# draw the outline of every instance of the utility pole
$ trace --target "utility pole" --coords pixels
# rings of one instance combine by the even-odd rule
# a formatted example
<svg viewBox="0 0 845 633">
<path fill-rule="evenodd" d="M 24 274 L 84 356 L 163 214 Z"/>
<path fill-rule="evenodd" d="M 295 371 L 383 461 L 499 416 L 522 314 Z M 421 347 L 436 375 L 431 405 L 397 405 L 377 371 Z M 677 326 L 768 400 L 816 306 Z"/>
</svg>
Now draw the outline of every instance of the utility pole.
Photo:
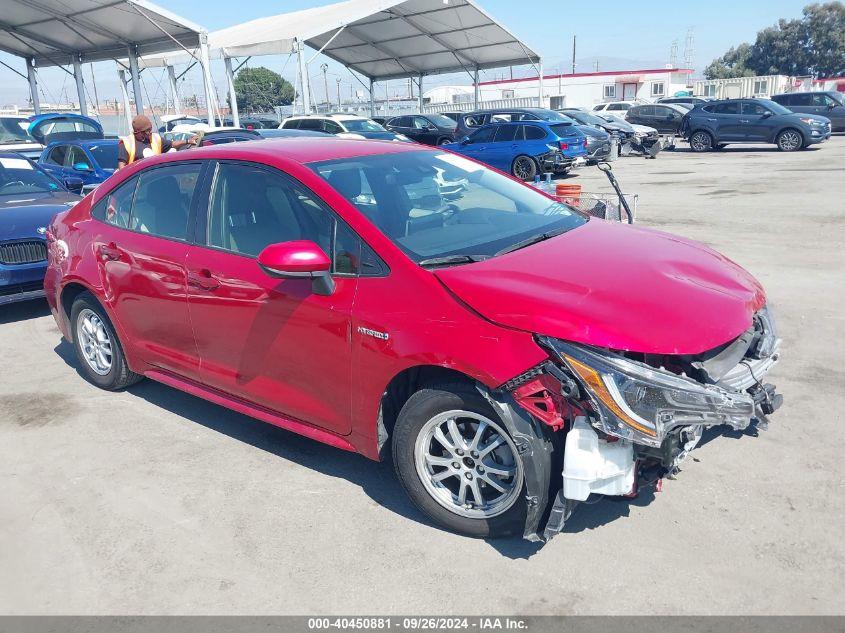
<svg viewBox="0 0 845 633">
<path fill-rule="evenodd" d="M 338 109 L 340 110 L 342 106 L 341 105 L 341 79 L 340 77 L 336 77 L 337 89 L 337 101 Z"/>
<path fill-rule="evenodd" d="M 575 74 L 576 66 L 576 46 L 577 36 L 573 34 L 572 55 L 572 62 L 571 66 L 573 75 Z"/>
<path fill-rule="evenodd" d="M 328 87 L 327 79 L 327 75 L 328 65 L 325 63 L 321 64 L 321 69 L 324 76 L 324 81 L 325 93 L 326 97 L 327 111 L 330 110 L 330 104 L 331 102 Z"/>
</svg>

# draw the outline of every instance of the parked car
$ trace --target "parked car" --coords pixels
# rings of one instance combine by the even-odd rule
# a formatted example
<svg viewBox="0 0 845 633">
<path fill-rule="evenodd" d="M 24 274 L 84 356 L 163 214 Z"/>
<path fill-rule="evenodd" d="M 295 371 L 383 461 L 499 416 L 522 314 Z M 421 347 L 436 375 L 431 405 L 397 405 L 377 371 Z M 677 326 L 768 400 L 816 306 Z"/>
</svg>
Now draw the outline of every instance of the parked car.
<svg viewBox="0 0 845 633">
<path fill-rule="evenodd" d="M 250 116 L 239 116 L 240 129 L 254 130 L 265 129 L 275 129 L 279 128 L 280 122 L 276 119 L 270 117 Z M 232 117 L 226 117 L 223 121 L 223 127 L 234 127 L 234 121 Z"/>
<path fill-rule="evenodd" d="M 661 135 L 678 135 L 684 117 L 689 110 L 677 104 L 648 104 L 634 106 L 627 111 L 626 120 L 633 125 L 643 125 L 656 129 Z"/>
<path fill-rule="evenodd" d="M 619 127 L 626 135 L 622 140 L 623 146 L 628 145 L 632 146 L 639 145 L 649 148 L 660 141 L 660 134 L 656 129 L 648 126 L 630 123 L 624 119 L 606 112 L 591 113 L 609 123 Z"/>
<path fill-rule="evenodd" d="M 611 135 L 606 131 L 587 125 L 577 125 L 578 130 L 585 136 L 586 142 L 586 161 L 588 165 L 594 165 L 609 158 L 611 153 Z"/>
<path fill-rule="evenodd" d="M 237 142 L 254 140 L 262 138 L 258 131 L 239 128 L 218 128 L 202 132 L 201 140 L 199 142 L 199 146 L 206 146 Z"/>
<path fill-rule="evenodd" d="M 815 115 L 797 114 L 774 101 L 763 99 L 731 99 L 698 105 L 683 117 L 682 135 L 688 140 L 693 151 L 702 152 L 720 148 L 732 143 L 774 143 L 782 151 L 794 151 L 827 140 L 831 133 L 831 124 L 829 119 Z"/>
<path fill-rule="evenodd" d="M 335 114 L 327 115 L 312 115 L 296 116 L 286 119 L 280 127 L 284 129 L 297 129 L 321 131 L 345 138 L 400 141 L 410 141 L 408 137 L 385 129 L 383 126 L 369 119 L 355 115 Z"/>
<path fill-rule="evenodd" d="M 313 130 L 289 129 L 268 129 L 264 128 L 255 130 L 260 137 L 265 138 L 290 138 L 313 137 L 320 137 L 324 138 L 332 136 L 325 132 Z"/>
<path fill-rule="evenodd" d="M 2 152 L 0 156 L 0 305 L 43 297 L 43 281 L 47 264 L 46 228 L 55 214 L 67 210 L 81 198 L 68 190 L 65 184 L 47 173 L 30 160 L 16 153 Z M 81 187 L 82 183 L 79 178 L 67 179 L 68 185 Z"/>
<path fill-rule="evenodd" d="M 30 122 L 28 117 L 20 116 L 2 116 L 0 119 L 0 153 L 12 151 L 34 160 L 39 157 L 43 149 L 43 145 L 35 140 L 28 132 Z"/>
<path fill-rule="evenodd" d="M 630 108 L 643 103 L 639 101 L 612 101 L 610 102 L 606 102 L 595 105 L 592 110 L 595 113 L 608 113 L 615 114 L 625 119 L 627 112 Z"/>
<path fill-rule="evenodd" d="M 689 106 L 689 109 L 700 103 L 707 103 L 713 100 L 712 98 L 708 97 L 682 96 L 684 97 L 664 97 L 657 100 L 657 103 L 662 104 L 666 103 L 684 106 Z"/>
<path fill-rule="evenodd" d="M 118 156 L 118 139 L 96 139 L 77 141 L 56 141 L 46 147 L 39 158 L 38 163 L 44 170 L 62 180 L 71 177 L 78 177 L 82 182 L 83 187 L 99 184 L 115 172 L 117 168 Z"/>
<path fill-rule="evenodd" d="M 406 115 L 390 119 L 386 125 L 387 129 L 405 136 L 417 142 L 429 145 L 442 145 L 453 142 L 457 127 L 457 123 L 450 118 L 439 114 L 428 114 Z"/>
<path fill-rule="evenodd" d="M 409 143 L 279 139 L 156 156 L 122 169 L 88 198 L 53 219 L 45 286 L 50 308 L 64 338 L 73 345 L 80 373 L 99 388 L 118 391 L 145 377 L 331 445 L 377 459 L 390 452 L 401 485 L 420 510 L 447 529 L 481 538 L 517 534 L 541 541 L 561 530 L 574 505 L 595 495 L 630 496 L 677 469 L 708 427 L 747 428 L 776 409 L 783 400 L 765 376 L 779 358 L 779 342 L 761 285 L 744 269 L 701 243 L 644 228 L 592 220 L 531 187 L 450 152 Z M 467 183 L 459 196 L 434 213 L 413 215 L 412 190 L 435 188 L 436 178 Z M 99 403 L 119 417 L 122 399 Z M 496 124 L 498 130 L 549 124 Z"/>
<path fill-rule="evenodd" d="M 452 111 L 443 112 L 438 113 L 457 122 L 459 121 L 460 117 L 464 112 Z"/>
<path fill-rule="evenodd" d="M 500 109 L 490 109 L 461 113 L 459 117 L 454 135 L 455 140 L 459 140 L 469 135 L 474 130 L 487 124 L 524 121 L 540 121 L 557 122 L 569 125 L 576 123 L 567 116 L 553 110 L 542 108 L 502 108 Z"/>
<path fill-rule="evenodd" d="M 830 119 L 832 132 L 845 132 L 845 96 L 835 91 L 824 91 L 822 92 L 798 92 L 771 96 L 773 101 L 796 113 L 818 115 Z"/>
<path fill-rule="evenodd" d="M 163 125 L 158 128 L 158 133 L 163 134 L 173 131 L 176 126 L 183 125 L 189 125 L 191 126 L 199 124 L 207 125 L 207 123 L 201 119 L 195 116 L 180 114 L 175 114 L 173 115 L 162 115 L 159 117 L 163 124 Z"/>
<path fill-rule="evenodd" d="M 31 136 L 39 143 L 45 146 L 54 141 L 65 140 L 101 139 L 105 136 L 103 128 L 99 122 L 89 117 L 72 113 L 48 113 L 31 117 L 28 130 Z"/>
</svg>

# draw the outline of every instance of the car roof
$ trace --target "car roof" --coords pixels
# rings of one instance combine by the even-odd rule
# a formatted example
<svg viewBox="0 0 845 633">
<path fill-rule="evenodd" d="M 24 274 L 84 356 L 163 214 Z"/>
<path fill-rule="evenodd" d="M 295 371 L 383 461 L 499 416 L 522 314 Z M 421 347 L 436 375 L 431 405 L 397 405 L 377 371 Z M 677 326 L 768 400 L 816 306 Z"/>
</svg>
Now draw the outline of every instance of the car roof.
<svg viewBox="0 0 845 633">
<path fill-rule="evenodd" d="M 300 119 L 330 119 L 343 121 L 344 120 L 365 120 L 369 118 L 357 115 L 338 113 L 329 113 L 327 114 L 318 114 L 296 115 L 289 117 L 285 120 Z"/>
</svg>

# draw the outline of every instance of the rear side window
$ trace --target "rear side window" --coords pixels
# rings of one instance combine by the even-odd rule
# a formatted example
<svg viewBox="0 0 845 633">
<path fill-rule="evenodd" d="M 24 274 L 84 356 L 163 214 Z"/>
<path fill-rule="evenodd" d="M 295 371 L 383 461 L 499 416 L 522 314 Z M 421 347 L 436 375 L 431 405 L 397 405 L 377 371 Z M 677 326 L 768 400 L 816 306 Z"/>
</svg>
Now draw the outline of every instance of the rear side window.
<svg viewBox="0 0 845 633">
<path fill-rule="evenodd" d="M 64 165 L 69 146 L 65 145 L 60 145 L 53 148 L 45 160 L 46 163 L 62 166 Z"/>
<path fill-rule="evenodd" d="M 791 105 L 792 101 L 790 95 L 776 95 L 771 97 L 772 100 L 782 105 L 786 106 Z"/>
<path fill-rule="evenodd" d="M 619 111 L 626 111 L 630 108 L 630 104 L 615 103 L 611 103 L 607 108 L 608 110 Z"/>
<path fill-rule="evenodd" d="M 482 115 L 469 115 L 464 118 L 464 124 L 469 128 L 479 127 L 484 125 L 486 116 Z"/>
<path fill-rule="evenodd" d="M 319 119 L 300 119 L 298 129 L 320 131 L 324 130 L 323 124 L 323 120 Z"/>
<path fill-rule="evenodd" d="M 283 125 L 283 129 L 299 129 L 300 121 L 302 120 L 296 119 L 294 120 L 286 120 Z"/>
<path fill-rule="evenodd" d="M 518 140 L 522 140 L 522 128 L 525 126 L 515 125 L 502 125 L 498 127 L 495 136 L 495 142 L 512 142 Z"/>
<path fill-rule="evenodd" d="M 94 218 L 111 225 L 123 228 L 129 228 L 133 200 L 138 181 L 138 176 L 132 178 L 107 194 L 92 209 L 91 214 Z"/>
<path fill-rule="evenodd" d="M 547 135 L 546 130 L 537 126 L 533 125 L 525 125 L 524 128 L 525 140 L 537 140 L 544 139 Z"/>
<path fill-rule="evenodd" d="M 629 114 L 632 116 L 654 116 L 656 110 L 655 106 L 642 106 L 636 107 L 630 109 Z"/>
<path fill-rule="evenodd" d="M 188 237 L 188 220 L 191 205 L 202 167 L 199 163 L 169 165 L 141 172 L 132 210 L 130 228 L 137 231 L 167 238 L 186 241 Z"/>
<path fill-rule="evenodd" d="M 345 131 L 344 130 L 343 127 L 339 124 L 333 121 L 327 119 L 323 121 L 323 130 L 328 133 L 333 134 L 339 134 Z"/>
<path fill-rule="evenodd" d="M 740 106 L 739 102 L 729 102 L 725 103 L 721 103 L 714 106 L 712 111 L 717 114 L 728 115 L 738 115 L 740 112 Z"/>
<path fill-rule="evenodd" d="M 764 115 L 770 111 L 761 105 L 757 103 L 751 102 L 743 102 L 742 105 L 741 111 L 743 115 L 753 115 L 760 116 Z"/>
<path fill-rule="evenodd" d="M 798 106 L 813 106 L 813 94 L 793 94 L 789 105 Z"/>
</svg>

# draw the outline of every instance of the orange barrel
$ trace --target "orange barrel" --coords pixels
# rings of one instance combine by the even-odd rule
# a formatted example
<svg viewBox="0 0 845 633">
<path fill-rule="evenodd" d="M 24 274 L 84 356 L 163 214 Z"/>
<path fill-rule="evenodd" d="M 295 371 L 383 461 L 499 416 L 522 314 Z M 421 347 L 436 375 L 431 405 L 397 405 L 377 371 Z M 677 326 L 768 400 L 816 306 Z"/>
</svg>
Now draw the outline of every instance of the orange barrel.
<svg viewBox="0 0 845 633">
<path fill-rule="evenodd" d="M 555 196 L 562 202 L 566 204 L 577 204 L 580 198 L 582 186 L 579 184 L 557 183 Z"/>
</svg>

